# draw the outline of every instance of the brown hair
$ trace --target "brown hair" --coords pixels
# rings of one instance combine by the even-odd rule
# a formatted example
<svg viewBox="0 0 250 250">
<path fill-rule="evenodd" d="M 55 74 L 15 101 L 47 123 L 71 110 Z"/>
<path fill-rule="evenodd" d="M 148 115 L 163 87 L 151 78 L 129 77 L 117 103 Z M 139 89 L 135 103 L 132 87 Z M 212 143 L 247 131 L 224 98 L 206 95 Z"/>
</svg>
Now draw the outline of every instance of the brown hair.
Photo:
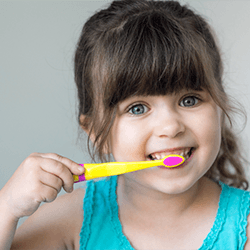
<svg viewBox="0 0 250 250">
<path fill-rule="evenodd" d="M 214 164 L 205 175 L 214 180 L 220 180 L 230 185 L 246 189 L 248 185 L 242 164 L 243 160 L 247 162 L 240 153 L 238 140 L 232 130 L 232 123 L 229 113 L 236 110 L 241 111 L 230 104 L 230 100 L 222 85 L 223 67 L 219 50 L 211 30 L 205 19 L 186 6 L 182 6 L 176 1 L 122 0 L 124 1 L 113 1 L 109 7 L 94 14 L 85 24 L 82 30 L 75 54 L 75 81 L 78 89 L 79 109 L 78 121 L 81 126 L 89 129 L 90 133 L 95 135 L 93 146 L 94 152 L 90 152 L 90 142 L 88 138 L 88 148 L 93 161 L 96 154 L 101 161 L 107 161 L 104 151 L 105 145 L 109 145 L 109 135 L 116 113 L 117 103 L 133 95 L 163 95 L 177 93 L 182 89 L 207 90 L 215 102 L 223 111 L 222 137 L 220 150 Z M 85 115 L 86 119 L 81 121 L 81 114 Z M 230 127 L 227 123 L 226 117 L 230 123 Z"/>
</svg>

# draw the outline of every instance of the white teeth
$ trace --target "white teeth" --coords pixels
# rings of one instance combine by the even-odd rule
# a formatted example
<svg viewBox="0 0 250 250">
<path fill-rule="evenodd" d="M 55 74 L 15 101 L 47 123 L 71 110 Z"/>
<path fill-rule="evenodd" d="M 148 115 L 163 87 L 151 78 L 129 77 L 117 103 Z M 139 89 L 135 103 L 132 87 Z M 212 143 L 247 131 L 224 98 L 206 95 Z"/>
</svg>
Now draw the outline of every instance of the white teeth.
<svg viewBox="0 0 250 250">
<path fill-rule="evenodd" d="M 155 153 L 151 154 L 152 158 L 156 160 L 158 160 L 162 159 L 166 156 L 173 153 L 169 152 L 166 152 L 168 153 L 161 152 L 163 153 Z M 177 154 L 184 157 L 187 160 L 189 157 L 188 153 L 189 153 L 191 148 L 187 148 L 181 151 L 172 152 L 174 153 L 172 154 Z"/>
<path fill-rule="evenodd" d="M 184 157 L 184 152 L 181 152 L 180 155 Z"/>
<path fill-rule="evenodd" d="M 155 158 L 158 160 L 162 159 L 161 156 L 162 155 L 157 154 L 156 153 Z"/>
</svg>

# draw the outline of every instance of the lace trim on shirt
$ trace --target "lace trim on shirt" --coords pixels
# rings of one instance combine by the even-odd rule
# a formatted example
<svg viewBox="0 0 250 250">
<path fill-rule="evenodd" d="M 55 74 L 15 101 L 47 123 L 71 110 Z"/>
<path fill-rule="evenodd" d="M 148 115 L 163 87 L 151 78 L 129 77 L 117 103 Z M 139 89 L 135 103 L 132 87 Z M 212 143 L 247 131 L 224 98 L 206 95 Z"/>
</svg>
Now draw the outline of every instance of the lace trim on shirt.
<svg viewBox="0 0 250 250">
<path fill-rule="evenodd" d="M 113 176 L 110 178 L 109 197 L 109 201 L 110 199 L 109 205 L 111 222 L 116 232 L 118 238 L 120 242 L 120 246 L 125 250 L 125 249 L 130 250 L 134 250 L 125 236 L 122 231 L 122 226 L 119 219 L 119 214 L 118 207 L 116 189 L 117 191 L 117 176 Z"/>
<path fill-rule="evenodd" d="M 247 218 L 249 214 L 250 210 L 250 193 L 245 191 L 242 197 L 240 208 L 240 214 L 239 231 L 239 250 L 243 250 L 246 242 L 247 240 L 246 232 L 247 224 Z"/>
<path fill-rule="evenodd" d="M 84 214 L 84 218 L 80 234 L 80 243 L 81 249 L 86 249 L 87 244 L 90 237 L 90 228 L 93 212 L 93 207 L 94 199 L 93 199 L 95 191 L 95 186 L 93 181 L 89 181 L 88 185 L 87 186 L 84 202 L 83 207 Z"/>
</svg>

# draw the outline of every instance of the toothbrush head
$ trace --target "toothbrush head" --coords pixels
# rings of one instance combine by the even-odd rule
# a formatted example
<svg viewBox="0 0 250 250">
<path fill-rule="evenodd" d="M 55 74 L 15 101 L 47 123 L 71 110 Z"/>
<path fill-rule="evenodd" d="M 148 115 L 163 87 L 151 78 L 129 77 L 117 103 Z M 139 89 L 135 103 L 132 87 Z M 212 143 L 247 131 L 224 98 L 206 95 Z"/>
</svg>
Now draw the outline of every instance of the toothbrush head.
<svg viewBox="0 0 250 250">
<path fill-rule="evenodd" d="M 173 168 L 178 166 L 182 164 L 183 162 L 184 164 L 185 159 L 184 157 L 176 154 L 170 154 L 172 155 L 168 155 L 163 158 L 163 163 L 166 167 Z"/>
</svg>

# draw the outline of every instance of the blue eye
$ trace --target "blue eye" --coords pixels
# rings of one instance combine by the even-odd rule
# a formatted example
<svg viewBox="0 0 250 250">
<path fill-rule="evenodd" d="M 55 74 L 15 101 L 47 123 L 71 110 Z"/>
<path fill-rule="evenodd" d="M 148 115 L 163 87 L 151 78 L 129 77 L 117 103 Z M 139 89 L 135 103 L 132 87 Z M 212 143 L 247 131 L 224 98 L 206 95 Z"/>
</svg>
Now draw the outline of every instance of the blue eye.
<svg viewBox="0 0 250 250">
<path fill-rule="evenodd" d="M 196 105 L 200 99 L 198 97 L 194 96 L 188 96 L 184 98 L 183 99 L 181 102 L 181 103 L 183 102 L 185 107 L 190 107 Z"/>
<path fill-rule="evenodd" d="M 129 113 L 130 113 L 134 115 L 140 115 L 146 112 L 148 109 L 145 105 L 141 104 L 137 104 L 133 106 L 129 109 Z"/>
</svg>

